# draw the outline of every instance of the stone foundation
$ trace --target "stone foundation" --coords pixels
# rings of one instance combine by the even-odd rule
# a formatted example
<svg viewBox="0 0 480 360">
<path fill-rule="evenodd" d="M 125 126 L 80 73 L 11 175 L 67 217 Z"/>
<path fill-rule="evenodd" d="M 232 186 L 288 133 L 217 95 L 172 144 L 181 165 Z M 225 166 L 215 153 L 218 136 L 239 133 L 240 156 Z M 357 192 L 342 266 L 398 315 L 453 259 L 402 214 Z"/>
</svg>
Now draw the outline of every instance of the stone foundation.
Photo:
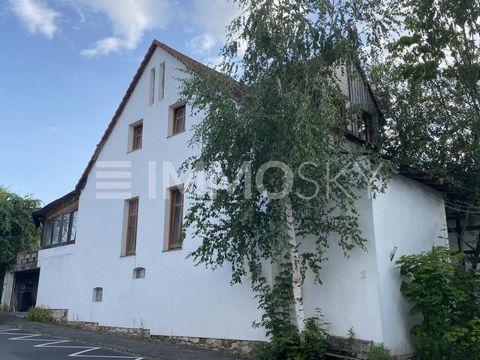
<svg viewBox="0 0 480 360">
<path fill-rule="evenodd" d="M 244 356 L 249 356 L 255 348 L 262 344 L 262 342 L 258 341 L 239 340 L 227 339 L 204 338 L 198 337 L 165 336 L 158 335 L 152 335 L 151 338 L 158 341 L 169 342 L 177 344 L 188 345 L 194 346 L 210 350 L 235 352 Z"/>
<path fill-rule="evenodd" d="M 151 341 L 167 342 L 177 344 L 193 346 L 209 350 L 234 352 L 244 356 L 249 356 L 256 347 L 263 343 L 258 341 L 235 340 L 229 339 L 221 339 L 194 337 L 174 336 L 150 335 L 150 329 L 130 328 L 107 326 L 102 326 L 97 323 L 92 322 L 70 321 L 68 325 L 76 328 L 90 330 L 99 331 L 116 334 L 131 336 L 138 338 L 147 339 Z"/>
</svg>

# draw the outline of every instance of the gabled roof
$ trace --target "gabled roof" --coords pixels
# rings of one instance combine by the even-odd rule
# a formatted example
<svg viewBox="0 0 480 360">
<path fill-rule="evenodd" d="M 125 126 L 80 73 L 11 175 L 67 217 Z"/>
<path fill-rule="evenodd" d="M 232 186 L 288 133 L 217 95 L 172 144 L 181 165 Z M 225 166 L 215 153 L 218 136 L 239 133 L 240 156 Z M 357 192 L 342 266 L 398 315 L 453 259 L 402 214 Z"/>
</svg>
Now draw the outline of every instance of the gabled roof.
<svg viewBox="0 0 480 360">
<path fill-rule="evenodd" d="M 118 121 L 143 73 L 152 56 L 157 48 L 162 49 L 189 69 L 195 71 L 209 72 L 228 79 L 235 82 L 236 88 L 236 95 L 241 96 L 245 91 L 245 87 L 231 78 L 205 65 L 182 53 L 155 39 L 153 40 L 144 57 L 127 90 L 99 142 L 96 146 L 95 150 L 73 191 L 66 195 L 48 204 L 42 209 L 37 212 L 37 217 L 42 214 L 47 210 L 49 211 L 54 208 L 59 208 L 68 200 L 79 196 L 87 181 L 88 176 L 104 146 Z M 360 76 L 366 85 L 367 89 L 380 113 L 380 116 L 383 117 L 379 108 L 377 100 L 366 78 L 365 73 L 357 62 L 357 66 Z M 429 181 L 422 181 L 425 183 L 440 190 L 446 191 L 444 186 L 438 186 L 438 183 Z M 415 176 L 411 173 L 401 172 L 402 174 L 421 181 L 418 176 Z"/>
<path fill-rule="evenodd" d="M 94 165 L 100 153 L 119 119 L 133 92 L 144 70 L 157 48 L 160 48 L 182 63 L 188 68 L 195 70 L 206 71 L 216 71 L 197 61 L 157 40 L 153 40 L 135 75 L 128 88 L 121 102 L 102 137 L 95 150 L 80 179 L 76 185 L 74 191 L 79 193 L 84 188 L 90 171 Z"/>
</svg>

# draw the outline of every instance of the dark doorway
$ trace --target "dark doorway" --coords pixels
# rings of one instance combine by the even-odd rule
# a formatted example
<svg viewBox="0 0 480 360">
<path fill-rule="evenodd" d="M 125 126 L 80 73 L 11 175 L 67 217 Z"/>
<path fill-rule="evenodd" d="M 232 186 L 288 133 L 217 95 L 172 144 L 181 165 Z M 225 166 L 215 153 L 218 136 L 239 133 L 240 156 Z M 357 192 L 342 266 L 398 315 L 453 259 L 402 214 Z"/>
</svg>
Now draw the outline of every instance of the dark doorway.
<svg viewBox="0 0 480 360">
<path fill-rule="evenodd" d="M 31 307 L 35 306 L 36 302 L 38 285 L 39 277 L 39 269 L 35 270 L 18 272 L 15 273 L 15 293 L 14 297 L 15 303 L 14 309 L 21 312 L 26 311 Z"/>
</svg>

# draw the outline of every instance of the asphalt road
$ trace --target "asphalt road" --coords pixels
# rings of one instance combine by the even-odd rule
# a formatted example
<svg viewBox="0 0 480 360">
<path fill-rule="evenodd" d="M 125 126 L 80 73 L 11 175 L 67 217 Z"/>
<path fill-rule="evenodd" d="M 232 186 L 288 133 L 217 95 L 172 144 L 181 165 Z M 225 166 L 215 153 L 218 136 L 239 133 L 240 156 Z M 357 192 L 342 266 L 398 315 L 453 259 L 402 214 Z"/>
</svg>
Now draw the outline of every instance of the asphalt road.
<svg viewBox="0 0 480 360">
<path fill-rule="evenodd" d="M 0 327 L 0 360 L 67 360 L 80 359 L 103 360 L 107 359 L 114 360 L 140 360 L 143 358 L 132 355 L 105 350 L 97 346 L 89 346 L 84 344 L 80 344 L 67 340 L 55 338 L 47 335 L 33 333 L 28 331 L 15 329 L 4 327 Z"/>
</svg>

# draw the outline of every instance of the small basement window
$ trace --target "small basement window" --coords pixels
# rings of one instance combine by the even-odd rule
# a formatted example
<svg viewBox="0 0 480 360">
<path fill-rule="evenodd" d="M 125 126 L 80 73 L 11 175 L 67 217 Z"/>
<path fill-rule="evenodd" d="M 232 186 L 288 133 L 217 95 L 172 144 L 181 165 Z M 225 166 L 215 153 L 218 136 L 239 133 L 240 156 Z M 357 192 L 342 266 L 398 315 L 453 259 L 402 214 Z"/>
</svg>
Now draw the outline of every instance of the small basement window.
<svg viewBox="0 0 480 360">
<path fill-rule="evenodd" d="M 103 288 L 99 287 L 97 287 L 93 289 L 93 302 L 102 302 L 103 298 Z"/>
<path fill-rule="evenodd" d="M 145 268 L 141 267 L 138 267 L 133 270 L 133 277 L 134 279 L 138 279 L 145 278 Z"/>
</svg>

